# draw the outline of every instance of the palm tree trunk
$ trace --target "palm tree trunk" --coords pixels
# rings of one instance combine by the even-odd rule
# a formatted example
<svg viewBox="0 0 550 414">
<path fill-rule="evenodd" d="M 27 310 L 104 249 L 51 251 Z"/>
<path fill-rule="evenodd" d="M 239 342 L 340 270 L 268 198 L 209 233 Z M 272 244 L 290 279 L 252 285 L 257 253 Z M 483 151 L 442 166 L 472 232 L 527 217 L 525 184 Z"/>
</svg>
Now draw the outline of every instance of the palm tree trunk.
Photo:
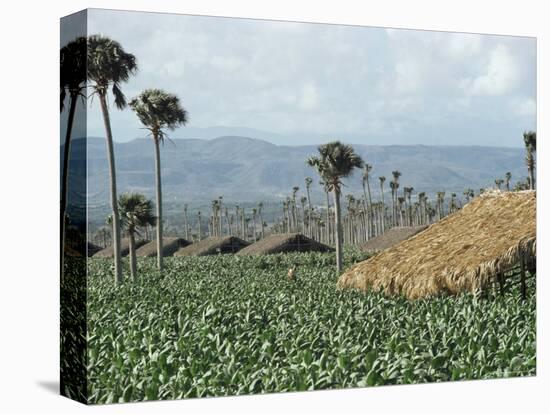
<svg viewBox="0 0 550 414">
<path fill-rule="evenodd" d="M 312 236 L 313 234 L 312 229 L 311 231 L 312 224 L 311 217 L 312 209 L 310 195 L 310 187 L 308 186 L 306 186 L 307 198 L 308 207 L 307 220 L 307 224 L 309 235 Z"/>
<path fill-rule="evenodd" d="M 137 261 L 136 257 L 135 236 L 134 231 L 129 231 L 129 247 L 130 265 L 130 269 L 131 275 L 133 282 L 137 282 Z"/>
<path fill-rule="evenodd" d="M 153 136 L 154 140 L 155 148 L 155 161 L 156 183 L 156 201 L 157 225 L 156 229 L 157 237 L 157 266 L 159 271 L 163 271 L 163 232 L 162 209 L 162 200 L 161 177 L 161 167 L 160 154 L 159 141 L 158 136 Z"/>
<path fill-rule="evenodd" d="M 261 233 L 261 237 L 263 240 L 264 236 L 264 224 L 263 217 L 260 211 L 259 216 L 259 217 L 261 229 L 260 228 Z"/>
<path fill-rule="evenodd" d="M 257 239 L 256 228 L 256 214 L 253 214 L 252 219 L 253 217 L 253 239 L 255 243 Z"/>
<path fill-rule="evenodd" d="M 327 191 L 325 191 L 326 195 L 326 243 L 330 245 L 331 243 L 331 239 L 330 234 L 331 230 L 330 221 L 330 202 L 329 195 Z"/>
<path fill-rule="evenodd" d="M 112 232 L 113 252 L 115 272 L 115 282 L 118 286 L 123 283 L 123 279 L 121 261 L 121 249 L 120 220 L 118 210 L 118 206 L 116 182 L 116 174 L 113 139 L 109 114 L 106 99 L 105 92 L 99 94 L 99 98 L 106 134 L 106 142 L 109 166 L 110 184 L 110 197 L 112 212 Z"/>
<path fill-rule="evenodd" d="M 336 269 L 339 274 L 342 270 L 343 255 L 342 246 L 342 238 L 343 236 L 341 219 L 340 196 L 340 189 L 336 188 L 334 190 L 335 214 L 336 238 Z"/>
<path fill-rule="evenodd" d="M 534 163 L 534 156 L 532 152 L 529 152 L 529 163 L 528 168 L 529 180 L 529 184 L 530 190 L 534 190 L 535 188 L 535 182 Z"/>
<path fill-rule="evenodd" d="M 188 221 L 187 210 L 185 210 L 184 213 L 184 217 L 185 235 L 185 239 L 188 240 L 189 240 L 189 232 Z"/>
<path fill-rule="evenodd" d="M 369 180 L 368 176 L 366 181 L 367 185 L 368 200 L 369 208 L 368 218 L 369 226 L 368 232 L 369 230 L 369 236 L 367 239 L 371 237 L 374 230 L 373 229 L 373 223 L 374 219 L 372 209 L 372 198 Z"/>
<path fill-rule="evenodd" d="M 76 94 L 71 94 L 70 101 L 70 105 L 68 117 L 66 134 L 64 146 L 64 152 L 62 172 L 61 194 L 60 217 L 60 230 L 61 238 L 60 255 L 61 281 L 64 277 L 64 261 L 66 237 L 66 216 L 68 193 L 68 172 L 71 144 L 71 138 L 75 112 L 78 95 Z"/>
</svg>

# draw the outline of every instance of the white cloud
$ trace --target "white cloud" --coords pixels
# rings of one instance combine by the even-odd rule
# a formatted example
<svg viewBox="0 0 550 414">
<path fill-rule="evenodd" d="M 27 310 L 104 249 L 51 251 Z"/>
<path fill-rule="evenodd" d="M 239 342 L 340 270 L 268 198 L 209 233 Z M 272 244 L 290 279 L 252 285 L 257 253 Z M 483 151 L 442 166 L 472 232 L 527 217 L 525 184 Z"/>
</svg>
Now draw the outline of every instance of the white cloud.
<svg viewBox="0 0 550 414">
<path fill-rule="evenodd" d="M 531 98 L 527 98 L 522 100 L 518 102 L 514 102 L 513 106 L 516 113 L 521 116 L 528 117 L 532 117 L 536 116 L 537 105 L 535 99 Z"/>
<path fill-rule="evenodd" d="M 521 118 L 526 124 L 533 125 L 535 114 L 535 44 L 534 39 L 457 33 L 260 21 L 236 19 L 95 10 L 91 13 L 90 32 L 101 32 L 121 42 L 128 51 L 136 54 L 140 68 L 138 74 L 122 87 L 129 98 L 147 87 L 163 88 L 179 95 L 190 114 L 190 127 L 206 127 L 217 125 L 254 128 L 274 132 L 337 134 L 343 131 L 353 134 L 377 134 L 406 133 L 413 128 L 438 129 L 443 137 L 452 135 L 457 124 L 468 123 L 472 131 L 494 127 L 495 120 Z M 130 139 L 141 133 L 139 122 L 131 111 L 112 111 L 113 127 L 119 137 Z M 94 107 L 89 116 L 90 134 L 102 134 L 102 123 L 99 112 Z M 422 143 L 423 136 L 414 137 Z"/>
<path fill-rule="evenodd" d="M 317 89 L 313 83 L 307 83 L 302 87 L 301 94 L 299 102 L 299 107 L 305 111 L 309 111 L 313 110 L 317 108 L 319 103 L 319 98 L 318 94 Z"/>
<path fill-rule="evenodd" d="M 490 53 L 484 72 L 475 78 L 467 78 L 462 81 L 462 86 L 466 92 L 475 95 L 503 95 L 515 89 L 520 79 L 519 63 L 511 53 L 508 47 L 502 44 L 498 44 Z"/>
<path fill-rule="evenodd" d="M 240 59 L 235 57 L 229 56 L 213 56 L 210 61 L 211 65 L 217 70 L 229 71 L 232 72 L 242 67 L 244 62 Z"/>
</svg>

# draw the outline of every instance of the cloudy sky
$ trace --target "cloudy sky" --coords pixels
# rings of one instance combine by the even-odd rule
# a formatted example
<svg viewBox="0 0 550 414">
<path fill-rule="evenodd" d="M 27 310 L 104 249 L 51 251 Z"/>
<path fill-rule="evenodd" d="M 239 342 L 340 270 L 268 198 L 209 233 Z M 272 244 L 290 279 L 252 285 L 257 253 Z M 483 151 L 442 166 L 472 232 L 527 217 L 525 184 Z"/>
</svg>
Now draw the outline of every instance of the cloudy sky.
<svg viewBox="0 0 550 414">
<path fill-rule="evenodd" d="M 284 144 L 303 144 L 318 143 L 330 137 L 366 144 L 410 144 L 522 146 L 521 132 L 536 127 L 536 40 L 531 38 L 315 24 L 99 10 L 90 10 L 87 33 L 107 35 L 117 40 L 138 59 L 139 73 L 122 87 L 130 98 L 146 88 L 161 88 L 177 94 L 190 114 L 189 126 L 170 133 L 172 138 L 199 137 L 228 133 L 244 133 Z M 125 141 L 146 135 L 131 110 L 119 111 L 113 109 L 112 118 L 115 140 Z M 93 101 L 88 114 L 88 135 L 104 137 L 98 103 Z"/>
</svg>

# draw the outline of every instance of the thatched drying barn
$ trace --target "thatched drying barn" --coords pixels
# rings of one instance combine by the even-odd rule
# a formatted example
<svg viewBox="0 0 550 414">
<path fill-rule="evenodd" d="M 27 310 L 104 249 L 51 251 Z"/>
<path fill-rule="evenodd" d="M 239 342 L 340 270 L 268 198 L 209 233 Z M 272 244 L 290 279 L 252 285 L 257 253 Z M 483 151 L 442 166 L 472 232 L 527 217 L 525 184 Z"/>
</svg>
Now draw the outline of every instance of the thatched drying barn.
<svg viewBox="0 0 550 414">
<path fill-rule="evenodd" d="M 427 226 L 412 226 L 408 227 L 394 227 L 380 235 L 369 240 L 360 246 L 361 250 L 368 252 L 379 252 L 387 249 L 403 241 L 408 239 L 423 230 L 427 228 Z"/>
<path fill-rule="evenodd" d="M 327 246 L 298 233 L 291 233 L 287 234 L 277 234 L 271 235 L 239 251 L 236 255 L 257 255 L 281 253 L 292 252 L 310 251 L 325 252 L 334 251 L 331 247 Z"/>
<path fill-rule="evenodd" d="M 190 242 L 185 239 L 176 237 L 164 237 L 163 240 L 163 256 L 165 257 L 172 256 L 178 250 L 191 244 Z M 157 245 L 156 240 L 154 240 L 146 244 L 145 244 L 136 250 L 136 255 L 142 257 L 157 257 Z"/>
<path fill-rule="evenodd" d="M 177 251 L 173 256 L 201 256 L 221 254 L 235 253 L 239 251 L 250 244 L 250 243 L 243 240 L 237 237 L 231 236 L 227 236 L 223 237 L 210 237 L 182 248 Z"/>
<path fill-rule="evenodd" d="M 533 268 L 536 256 L 536 194 L 533 190 L 520 192 L 496 192 L 486 193 L 474 199 L 457 212 L 432 225 L 425 230 L 365 261 L 355 265 L 339 277 L 338 288 L 354 288 L 366 291 L 371 290 L 382 291 L 387 295 L 402 295 L 410 299 L 422 298 L 446 293 L 455 294 L 465 291 L 475 292 L 488 286 L 500 278 L 506 270 L 521 262 L 528 268 Z"/>
<path fill-rule="evenodd" d="M 111 245 L 95 253 L 92 257 L 99 257 L 112 258 L 114 254 L 114 250 L 112 245 Z M 121 241 L 121 256 L 124 257 L 129 254 L 129 239 L 124 237 Z M 148 242 L 145 240 L 136 240 L 136 248 L 141 247 Z"/>
<path fill-rule="evenodd" d="M 86 248 L 87 256 L 90 257 L 92 256 L 101 250 L 103 249 L 99 246 L 93 243 L 89 242 L 86 243 Z"/>
<path fill-rule="evenodd" d="M 64 250 L 65 254 L 65 256 L 74 257 L 83 257 L 83 256 L 80 252 L 69 246 L 65 246 Z"/>
</svg>

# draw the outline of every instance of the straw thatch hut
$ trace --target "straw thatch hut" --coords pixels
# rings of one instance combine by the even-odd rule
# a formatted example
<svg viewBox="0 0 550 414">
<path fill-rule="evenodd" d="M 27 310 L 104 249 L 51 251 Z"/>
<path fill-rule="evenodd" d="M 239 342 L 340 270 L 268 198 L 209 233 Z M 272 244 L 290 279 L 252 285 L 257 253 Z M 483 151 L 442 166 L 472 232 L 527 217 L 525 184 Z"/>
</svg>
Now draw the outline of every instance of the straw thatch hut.
<svg viewBox="0 0 550 414">
<path fill-rule="evenodd" d="M 360 246 L 361 250 L 368 252 L 377 252 L 385 250 L 403 241 L 408 239 L 423 230 L 427 228 L 427 226 L 412 226 L 408 227 L 394 227 L 380 235 L 369 240 Z"/>
<path fill-rule="evenodd" d="M 173 256 L 202 256 L 220 254 L 234 253 L 251 244 L 237 237 L 231 236 L 226 236 L 224 237 L 210 237 L 182 248 L 177 251 Z"/>
<path fill-rule="evenodd" d="M 93 243 L 89 242 L 86 243 L 86 248 L 87 256 L 90 257 L 92 256 L 101 250 L 103 249 L 99 246 Z"/>
<path fill-rule="evenodd" d="M 83 257 L 83 255 L 78 251 L 72 247 L 70 246 L 65 246 L 64 250 L 65 256 L 76 257 Z"/>
<path fill-rule="evenodd" d="M 282 253 L 291 252 L 307 251 L 328 252 L 334 250 L 330 247 L 309 238 L 299 233 L 290 233 L 288 234 L 277 234 L 271 235 L 254 243 L 249 246 L 244 248 L 237 253 L 237 255 L 256 255 Z"/>
<path fill-rule="evenodd" d="M 113 246 L 111 245 L 95 253 L 92 257 L 99 257 L 112 258 L 114 254 Z M 129 239 L 124 237 L 121 241 L 121 256 L 123 257 L 129 255 Z M 136 240 L 136 248 L 141 247 L 149 241 L 143 240 Z"/>
<path fill-rule="evenodd" d="M 192 243 L 185 239 L 176 237 L 163 237 L 163 256 L 165 257 L 172 256 L 177 251 L 181 248 L 189 245 Z M 136 250 L 136 255 L 142 257 L 157 257 L 157 246 L 156 239 L 150 242 L 145 244 Z"/>
<path fill-rule="evenodd" d="M 486 193 L 474 199 L 457 212 L 432 225 L 425 230 L 365 261 L 355 265 L 341 275 L 338 281 L 338 287 L 382 291 L 387 295 L 402 295 L 410 299 L 433 296 L 445 293 L 454 294 L 465 291 L 473 292 L 486 287 L 519 262 L 525 264 L 527 268 L 533 268 L 536 256 L 536 194 L 533 190 L 520 192 L 496 192 Z"/>
</svg>

